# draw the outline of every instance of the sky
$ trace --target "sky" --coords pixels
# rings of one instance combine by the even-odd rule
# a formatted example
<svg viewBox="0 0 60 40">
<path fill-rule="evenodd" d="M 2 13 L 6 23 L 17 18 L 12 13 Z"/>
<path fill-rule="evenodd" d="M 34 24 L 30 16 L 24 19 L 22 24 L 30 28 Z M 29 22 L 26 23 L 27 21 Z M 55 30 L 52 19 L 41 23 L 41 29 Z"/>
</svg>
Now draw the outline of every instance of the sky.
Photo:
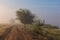
<svg viewBox="0 0 60 40">
<path fill-rule="evenodd" d="M 21 8 L 25 8 L 31 10 L 31 12 L 37 16 L 37 17 L 45 19 L 45 23 L 48 24 L 59 26 L 60 26 L 60 0 L 0 0 L 0 23 L 8 23 L 10 19 L 16 18 L 16 11 L 20 9 Z"/>
</svg>

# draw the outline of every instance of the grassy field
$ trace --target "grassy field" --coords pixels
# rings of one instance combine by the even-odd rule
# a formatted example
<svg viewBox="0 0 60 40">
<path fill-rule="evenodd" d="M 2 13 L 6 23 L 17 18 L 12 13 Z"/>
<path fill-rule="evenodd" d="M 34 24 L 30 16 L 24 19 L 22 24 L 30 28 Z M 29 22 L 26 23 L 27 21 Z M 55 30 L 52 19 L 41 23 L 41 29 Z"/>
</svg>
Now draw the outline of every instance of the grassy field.
<svg viewBox="0 0 60 40">
<path fill-rule="evenodd" d="M 5 31 L 5 30 L 9 28 L 9 25 L 7 24 L 0 24 L 0 35 L 2 35 Z"/>
<path fill-rule="evenodd" d="M 60 40 L 60 29 L 56 29 L 48 28 L 42 28 L 43 32 L 48 32 L 48 34 L 52 35 L 52 37 L 53 35 L 56 40 Z M 10 26 L 6 24 L 1 25 L 3 24 L 0 24 L 0 35 L 1 35 L 5 32 L 6 28 L 7 30 Z M 33 28 L 31 27 L 27 27 L 31 29 Z"/>
<path fill-rule="evenodd" d="M 52 35 L 57 39 L 55 40 L 60 40 L 60 29 L 55 29 L 43 28 L 43 31 L 47 31 L 50 35 Z"/>
</svg>

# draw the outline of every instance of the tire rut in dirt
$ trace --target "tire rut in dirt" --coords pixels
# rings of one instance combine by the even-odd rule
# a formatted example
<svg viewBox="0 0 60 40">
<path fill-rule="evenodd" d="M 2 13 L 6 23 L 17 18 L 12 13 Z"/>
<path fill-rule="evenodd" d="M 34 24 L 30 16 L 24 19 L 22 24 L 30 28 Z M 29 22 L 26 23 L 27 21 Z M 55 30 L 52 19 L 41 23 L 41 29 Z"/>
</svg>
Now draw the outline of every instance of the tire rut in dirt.
<svg viewBox="0 0 60 40">
<path fill-rule="evenodd" d="M 30 35 L 30 33 L 25 29 L 27 28 L 22 28 L 19 26 L 13 26 L 7 29 L 6 30 L 3 34 L 1 40 L 32 40 L 32 35 Z"/>
<path fill-rule="evenodd" d="M 11 31 L 13 27 L 11 27 L 7 29 L 6 30 L 1 37 L 1 39 L 0 40 L 4 40 L 8 34 L 10 34 Z"/>
<path fill-rule="evenodd" d="M 23 34 L 22 36 L 22 32 L 17 28 L 19 27 L 16 27 L 17 33 L 17 40 L 25 40 Z"/>
<path fill-rule="evenodd" d="M 30 35 L 30 34 L 27 30 L 26 28 L 20 29 L 17 27 L 17 28 L 19 32 L 19 34 L 22 34 L 19 36 L 22 36 L 23 40 L 32 40 L 32 35 Z"/>
</svg>

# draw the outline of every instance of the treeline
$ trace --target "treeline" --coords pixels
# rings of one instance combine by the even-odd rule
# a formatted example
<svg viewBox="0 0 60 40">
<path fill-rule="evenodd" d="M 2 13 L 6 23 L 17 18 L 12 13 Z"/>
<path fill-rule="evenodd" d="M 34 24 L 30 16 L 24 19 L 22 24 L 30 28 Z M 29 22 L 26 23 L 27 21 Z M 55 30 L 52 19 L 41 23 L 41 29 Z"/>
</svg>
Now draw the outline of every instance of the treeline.
<svg viewBox="0 0 60 40">
<path fill-rule="evenodd" d="M 49 24 L 46 24 L 42 27 L 47 28 L 56 29 L 60 29 L 59 28 L 58 26 L 54 26 Z"/>
</svg>

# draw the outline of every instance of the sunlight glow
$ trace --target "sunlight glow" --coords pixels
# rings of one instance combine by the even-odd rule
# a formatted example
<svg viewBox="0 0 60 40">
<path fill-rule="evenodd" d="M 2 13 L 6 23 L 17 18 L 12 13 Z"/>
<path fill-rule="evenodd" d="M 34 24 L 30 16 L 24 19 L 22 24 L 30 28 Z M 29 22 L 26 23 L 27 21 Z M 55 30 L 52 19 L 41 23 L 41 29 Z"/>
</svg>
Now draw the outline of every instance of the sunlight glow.
<svg viewBox="0 0 60 40">
<path fill-rule="evenodd" d="M 14 10 L 11 9 L 7 6 L 1 5 L 0 8 L 0 23 L 8 23 L 11 18 L 15 17 L 14 13 L 13 15 Z"/>
</svg>

